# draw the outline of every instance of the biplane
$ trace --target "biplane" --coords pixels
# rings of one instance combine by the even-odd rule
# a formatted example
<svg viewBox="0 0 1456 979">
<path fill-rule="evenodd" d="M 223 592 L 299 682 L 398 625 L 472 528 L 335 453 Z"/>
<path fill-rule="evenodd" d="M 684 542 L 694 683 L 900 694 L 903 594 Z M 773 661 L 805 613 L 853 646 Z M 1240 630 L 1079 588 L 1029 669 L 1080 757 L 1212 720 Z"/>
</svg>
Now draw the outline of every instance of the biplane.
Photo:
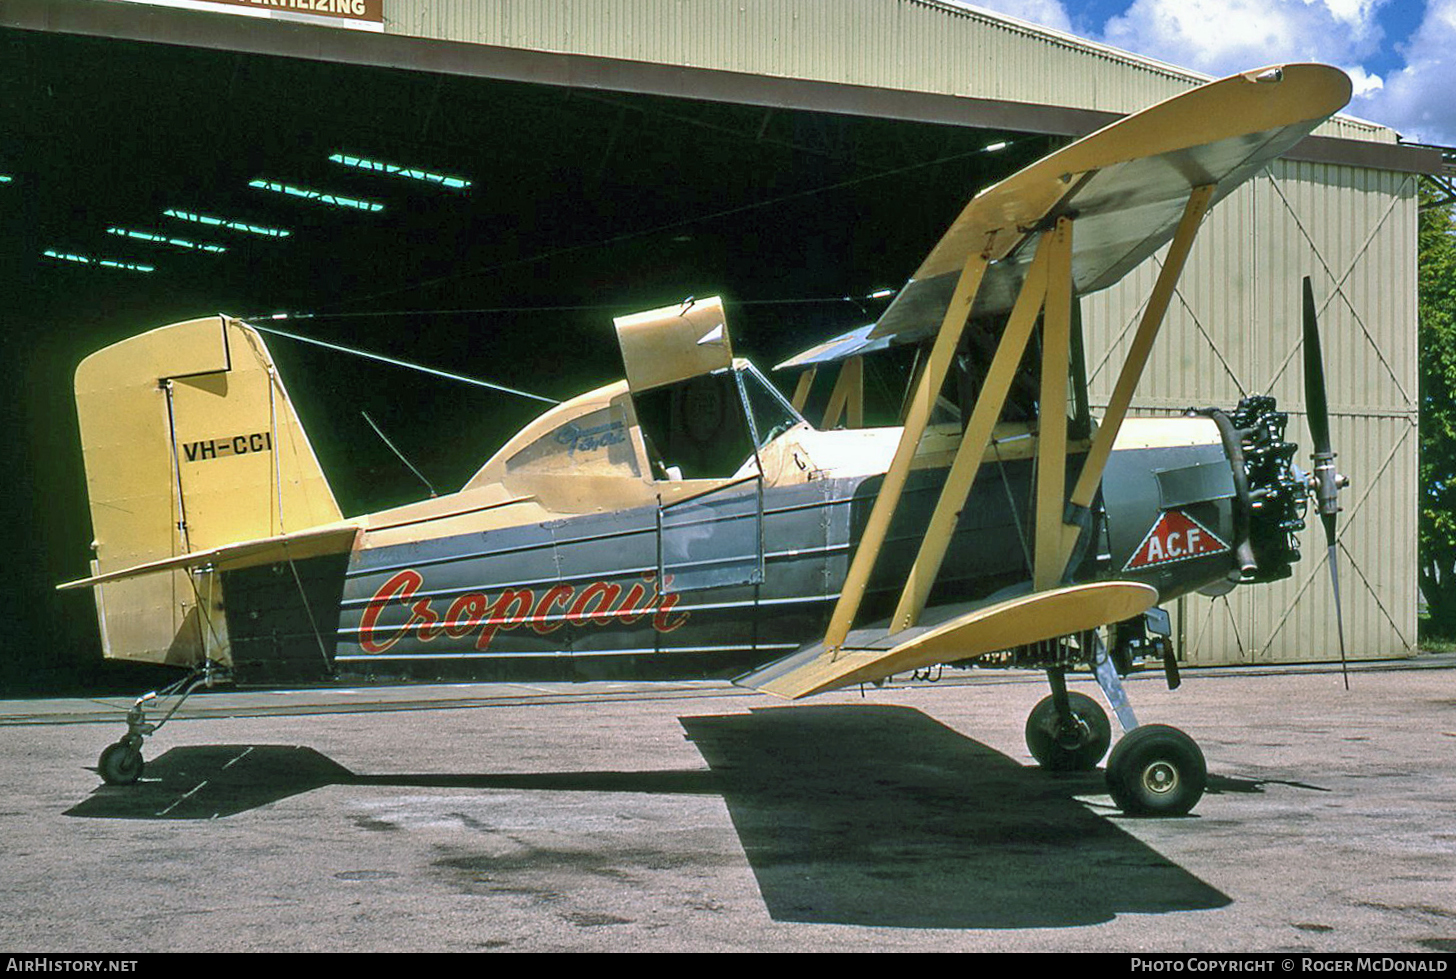
<svg viewBox="0 0 1456 979">
<path fill-rule="evenodd" d="M 626 378 L 551 407 L 504 444 L 458 492 L 363 516 L 342 515 L 258 328 L 223 315 L 166 326 L 102 349 L 79 364 L 75 385 L 95 542 L 91 576 L 60 587 L 93 589 L 105 656 L 187 669 L 169 696 L 218 682 L 285 683 L 354 675 L 544 679 L 721 677 L 790 700 L 948 663 L 1044 668 L 1052 689 L 1026 722 L 1030 753 L 1048 769 L 1095 770 L 1111 746 L 1111 722 L 1093 699 L 1067 690 L 1068 669 L 1091 667 L 1124 731 L 1105 766 L 1110 795 L 1129 814 L 1183 815 L 1202 797 L 1207 768 L 1196 742 L 1173 727 L 1137 724 L 1120 679 L 1143 658 L 1162 659 L 1170 686 L 1179 681 L 1161 601 L 1288 576 L 1311 495 L 1332 528 L 1339 484 L 1330 451 L 1312 303 L 1306 295 L 1306 362 L 1317 453 L 1313 474 L 1301 471 L 1272 397 L 1160 419 L 1128 418 L 1130 401 L 1200 223 L 1210 208 L 1347 103 L 1350 80 L 1328 66 L 1289 64 L 1214 81 L 1113 123 L 976 194 L 876 322 L 818 345 L 779 366 L 799 375 L 791 398 L 734 352 L 723 301 L 702 298 L 614 320 Z M 1089 412 L 1078 298 L 1110 286 L 1165 245 L 1170 245 L 1104 413 Z M 896 426 L 865 426 L 865 361 L 899 351 L 917 358 Z M 102 754 L 98 771 L 108 784 L 139 779 L 153 693 L 131 710 L 126 735 Z M 837 371 L 820 425 L 804 417 L 817 373 Z"/>
</svg>

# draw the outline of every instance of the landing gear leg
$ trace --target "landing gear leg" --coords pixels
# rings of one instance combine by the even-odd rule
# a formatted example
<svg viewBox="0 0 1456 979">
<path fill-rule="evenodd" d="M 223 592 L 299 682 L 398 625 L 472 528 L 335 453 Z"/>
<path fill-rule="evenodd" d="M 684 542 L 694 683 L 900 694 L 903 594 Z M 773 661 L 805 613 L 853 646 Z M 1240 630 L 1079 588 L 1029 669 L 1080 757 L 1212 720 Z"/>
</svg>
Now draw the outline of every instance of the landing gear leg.
<svg viewBox="0 0 1456 979">
<path fill-rule="evenodd" d="M 1106 785 L 1114 803 L 1128 815 L 1164 817 L 1185 815 L 1196 805 L 1205 791 L 1207 780 L 1206 761 L 1196 742 L 1184 732 L 1166 725 L 1138 725 L 1112 660 L 1099 636 L 1093 643 L 1091 661 L 1096 677 L 1126 734 L 1113 749 L 1106 765 Z"/>
<path fill-rule="evenodd" d="M 1095 676 L 1109 704 L 1118 718 L 1124 733 L 1130 732 L 1139 726 L 1137 720 L 1125 692 L 1113 661 L 1099 633 L 1094 631 L 1091 635 L 1089 661 Z"/>
<path fill-rule="evenodd" d="M 141 749 L 145 738 L 158 730 L 170 719 L 185 700 L 200 687 L 209 687 L 226 678 L 226 670 L 211 661 L 207 661 L 186 676 L 160 691 L 151 692 L 137 699 L 127 715 L 127 733 L 117 742 L 103 750 L 98 760 L 97 770 L 104 782 L 110 785 L 127 785 L 139 781 L 145 766 Z M 159 702 L 172 697 L 177 698 L 160 720 L 153 722 L 147 720 L 146 707 L 154 701 Z"/>
</svg>

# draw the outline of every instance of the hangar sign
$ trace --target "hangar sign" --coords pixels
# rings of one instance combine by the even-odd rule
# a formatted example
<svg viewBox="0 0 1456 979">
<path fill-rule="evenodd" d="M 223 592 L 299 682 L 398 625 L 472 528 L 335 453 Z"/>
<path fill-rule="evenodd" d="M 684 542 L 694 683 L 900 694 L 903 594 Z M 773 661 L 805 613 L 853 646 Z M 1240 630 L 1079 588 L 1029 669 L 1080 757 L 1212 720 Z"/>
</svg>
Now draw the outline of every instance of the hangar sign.
<svg viewBox="0 0 1456 979">
<path fill-rule="evenodd" d="M 243 14 L 334 26 L 344 26 L 375 30 L 383 30 L 383 0 L 130 0 L 137 2 L 188 9 Z"/>
</svg>

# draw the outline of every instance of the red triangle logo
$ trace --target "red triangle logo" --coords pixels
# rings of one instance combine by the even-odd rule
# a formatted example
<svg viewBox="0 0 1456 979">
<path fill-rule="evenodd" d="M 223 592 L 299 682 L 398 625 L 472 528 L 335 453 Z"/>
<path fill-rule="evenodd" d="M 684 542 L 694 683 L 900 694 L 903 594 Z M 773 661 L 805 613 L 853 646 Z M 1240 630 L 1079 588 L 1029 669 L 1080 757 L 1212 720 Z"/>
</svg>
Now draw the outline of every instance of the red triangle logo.
<svg viewBox="0 0 1456 979">
<path fill-rule="evenodd" d="M 1123 570 L 1128 570 L 1169 564 L 1232 550 L 1228 544 L 1196 520 L 1180 510 L 1165 511 L 1136 550 Z"/>
</svg>

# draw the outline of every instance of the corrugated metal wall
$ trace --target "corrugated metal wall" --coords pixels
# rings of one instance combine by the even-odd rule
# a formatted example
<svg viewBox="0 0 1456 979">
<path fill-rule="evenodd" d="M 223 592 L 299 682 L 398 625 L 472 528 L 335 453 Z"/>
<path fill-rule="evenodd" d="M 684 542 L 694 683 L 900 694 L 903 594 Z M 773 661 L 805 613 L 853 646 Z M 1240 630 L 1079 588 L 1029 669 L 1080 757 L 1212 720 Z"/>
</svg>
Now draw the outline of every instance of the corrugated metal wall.
<svg viewBox="0 0 1456 979">
<path fill-rule="evenodd" d="M 1231 408 L 1244 393 L 1273 393 L 1291 413 L 1291 440 L 1306 444 L 1299 342 L 1300 279 L 1311 274 L 1321 311 L 1335 446 L 1353 485 L 1343 496 L 1340 560 L 1348 645 L 1353 658 L 1406 655 L 1415 643 L 1417 499 L 1415 177 L 1328 164 L 1280 163 L 1220 204 L 1203 230 L 1135 404 L 1142 413 L 1210 405 Z M 385 0 L 386 31 L 397 34 L 957 95 L 1122 112 L 1133 111 L 1196 85 L 1198 75 L 991 15 L 954 10 L 935 0 Z M 1190 663 L 1326 660 L 1337 654 L 1322 532 L 1312 525 L 1293 578 L 1274 585 L 1239 589 L 1223 599 L 1190 598 L 1182 603 L 1181 626 Z M 1126 339 L 1157 275 L 1154 261 L 1085 304 L 1094 399 L 1111 391 Z M 1389 143 L 1393 132 L 1358 120 L 1338 118 L 1320 129 L 1320 134 Z"/>
<path fill-rule="evenodd" d="M 1337 465 L 1353 482 L 1342 498 L 1339 556 L 1347 641 L 1352 658 L 1404 656 L 1415 644 L 1417 465 L 1415 230 L 1416 178 L 1410 175 L 1326 165 L 1279 162 L 1219 205 L 1202 229 L 1134 403 L 1145 414 L 1212 405 L 1229 409 L 1245 394 L 1272 393 L 1290 414 L 1288 439 L 1302 445 L 1301 467 L 1310 468 L 1302 386 L 1301 279 L 1310 275 L 1320 316 Z M 1222 599 L 1191 597 L 1182 604 L 1186 654 L 1191 663 L 1325 660 L 1338 651 L 1323 534 L 1312 514 L 1303 540 L 1303 558 L 1287 581 L 1239 589 Z M 1093 400 L 1105 399 L 1121 365 L 1128 337 L 1158 272 L 1151 262 L 1114 287 L 1084 301 Z"/>
</svg>

